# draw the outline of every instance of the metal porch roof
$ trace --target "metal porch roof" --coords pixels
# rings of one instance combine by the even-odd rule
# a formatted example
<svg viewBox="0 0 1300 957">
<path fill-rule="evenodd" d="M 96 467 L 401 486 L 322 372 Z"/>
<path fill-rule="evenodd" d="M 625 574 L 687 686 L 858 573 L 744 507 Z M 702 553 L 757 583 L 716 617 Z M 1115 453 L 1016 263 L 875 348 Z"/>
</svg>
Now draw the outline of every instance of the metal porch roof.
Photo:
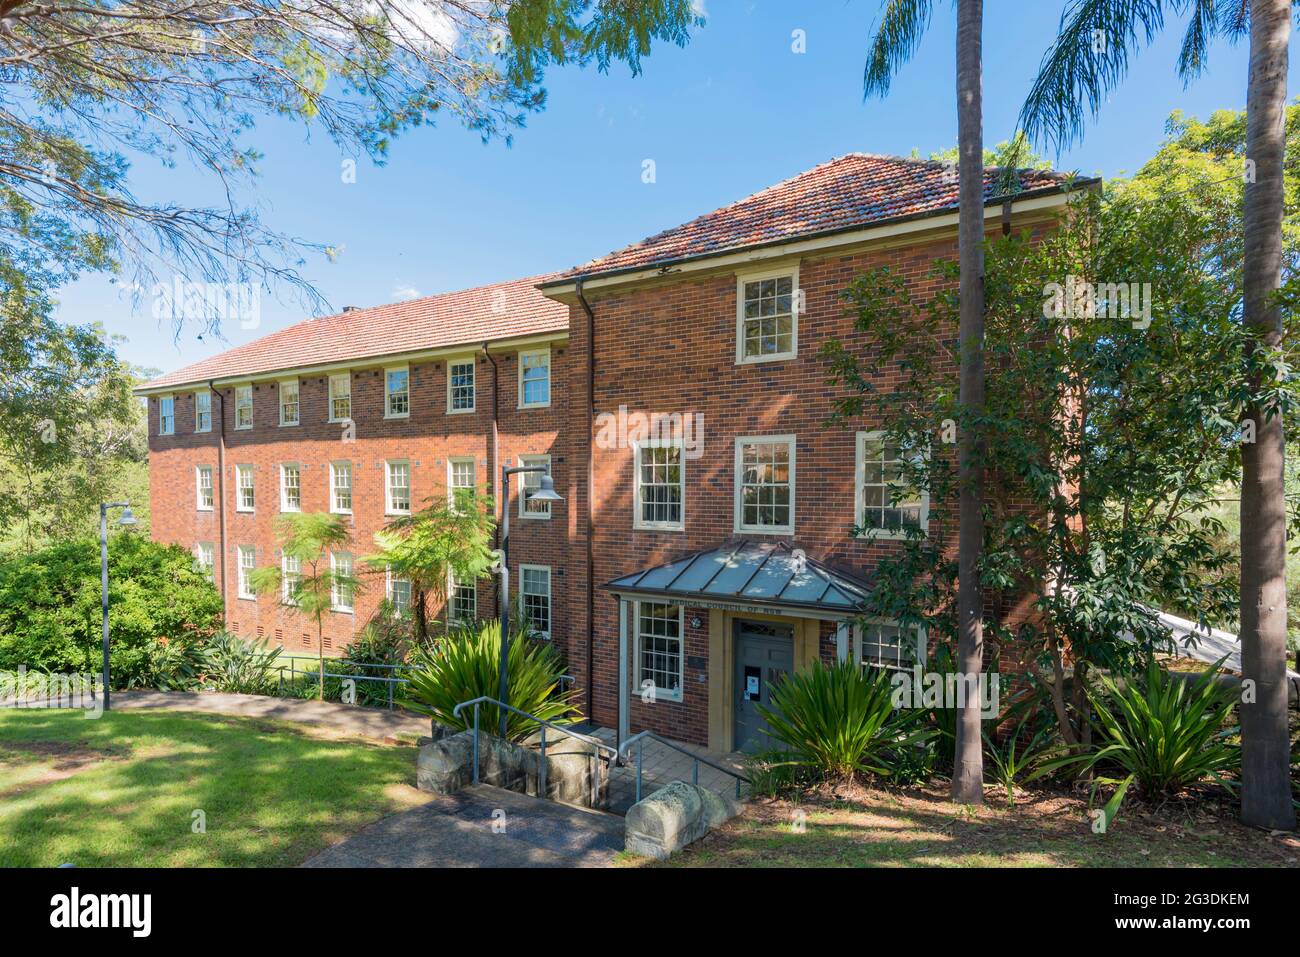
<svg viewBox="0 0 1300 957">
<path fill-rule="evenodd" d="M 854 613 L 869 594 L 869 586 L 863 581 L 804 557 L 801 550 L 782 543 L 743 542 L 727 544 L 615 579 L 601 586 L 607 590 L 676 601 L 727 602 L 825 611 L 840 614 Z"/>
</svg>

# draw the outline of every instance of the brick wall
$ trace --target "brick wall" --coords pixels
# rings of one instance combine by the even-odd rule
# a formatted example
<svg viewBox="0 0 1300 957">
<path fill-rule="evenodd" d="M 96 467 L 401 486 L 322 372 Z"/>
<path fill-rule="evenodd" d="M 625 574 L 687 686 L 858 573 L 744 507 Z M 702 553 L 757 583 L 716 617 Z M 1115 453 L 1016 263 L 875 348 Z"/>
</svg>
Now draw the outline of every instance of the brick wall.
<svg viewBox="0 0 1300 957">
<path fill-rule="evenodd" d="M 223 387 L 213 399 L 213 431 L 194 433 L 194 393 L 175 392 L 175 435 L 158 435 L 158 396 L 149 399 L 150 483 L 154 538 L 193 549 L 198 542 L 212 542 L 217 553 L 215 577 L 219 588 L 227 575 L 226 623 L 242 635 L 282 641 L 286 648 L 315 650 L 315 624 L 267 595 L 254 600 L 237 598 L 237 547 L 254 546 L 258 566 L 280 564 L 274 524 L 280 514 L 279 467 L 287 462 L 300 465 L 302 511 L 329 510 L 329 463 L 350 460 L 353 471 L 352 551 L 367 585 L 354 601 L 354 613 L 330 612 L 324 624 L 325 652 L 339 654 L 385 596 L 385 575 L 367 573 L 359 559 L 373 550 L 373 534 L 385 525 L 385 460 L 404 459 L 410 462 L 412 508 L 431 495 L 446 495 L 448 457 L 473 456 L 479 488 L 494 493 L 499 467 L 491 455 L 493 367 L 480 351 L 476 360 L 476 410 L 471 413 L 447 413 L 447 361 L 427 360 L 410 364 L 410 417 L 384 419 L 384 374 L 379 367 L 351 372 L 353 436 L 346 436 L 342 424 L 327 422 L 328 375 L 300 376 L 300 424 L 280 427 L 278 381 L 253 384 L 254 426 L 249 430 L 234 429 L 234 387 Z M 499 388 L 499 446 L 501 460 L 516 463 L 520 454 L 549 454 L 558 489 L 568 487 L 571 454 L 559 438 L 569 399 L 566 349 L 562 342 L 551 344 L 552 379 L 550 408 L 518 409 L 518 360 L 515 352 L 494 352 Z M 517 499 L 512 500 L 512 580 L 517 586 L 519 562 L 552 566 L 552 632 L 563 647 L 567 634 L 566 610 L 572 605 L 563 571 L 568 539 L 568 502 L 553 503 L 551 519 L 520 519 Z M 226 508 L 226 549 L 220 554 L 220 510 L 200 511 L 196 508 L 195 466 L 213 466 L 215 492 Z M 257 505 L 252 513 L 236 511 L 236 466 L 253 466 Z M 495 615 L 496 599 L 492 580 L 478 582 L 478 609 L 481 617 Z M 225 474 L 217 473 L 220 424 L 224 418 Z"/>
</svg>

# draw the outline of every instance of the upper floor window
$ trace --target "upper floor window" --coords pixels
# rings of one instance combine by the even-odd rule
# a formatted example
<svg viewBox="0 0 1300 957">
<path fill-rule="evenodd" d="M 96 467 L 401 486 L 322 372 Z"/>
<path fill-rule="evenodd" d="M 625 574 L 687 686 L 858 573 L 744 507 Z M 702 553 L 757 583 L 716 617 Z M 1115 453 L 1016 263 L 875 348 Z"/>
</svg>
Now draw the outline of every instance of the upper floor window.
<svg viewBox="0 0 1300 957">
<path fill-rule="evenodd" d="M 296 464 L 285 464 L 280 467 L 281 477 L 281 511 L 288 512 L 297 512 L 301 510 L 301 475 L 300 466 Z"/>
<path fill-rule="evenodd" d="M 252 465 L 236 465 L 237 511 L 253 511 L 255 507 L 255 492 L 254 469 Z"/>
<path fill-rule="evenodd" d="M 251 385 L 244 385 L 235 387 L 235 418 L 234 425 L 235 429 L 251 429 L 253 425 L 253 390 Z"/>
<path fill-rule="evenodd" d="M 344 373 L 332 375 L 328 379 L 329 397 L 329 422 L 342 422 L 351 418 L 351 373 Z"/>
<path fill-rule="evenodd" d="M 409 387 L 409 372 L 406 367 L 385 369 L 385 417 L 405 417 L 409 415 L 410 404 Z"/>
<path fill-rule="evenodd" d="M 797 270 L 782 273 L 738 278 L 737 363 L 768 361 L 792 358 L 797 354 L 798 283 Z"/>
<path fill-rule="evenodd" d="M 925 638 L 923 629 L 912 626 L 902 626 L 895 622 L 881 621 L 852 626 L 853 646 L 855 659 L 861 666 L 899 670 L 910 670 L 914 665 L 925 661 Z"/>
<path fill-rule="evenodd" d="M 256 552 L 254 546 L 240 545 L 237 550 L 237 596 L 242 599 L 255 599 L 256 595 L 252 587 L 251 574 L 256 568 Z"/>
<path fill-rule="evenodd" d="M 300 385 L 297 379 L 284 380 L 279 385 L 279 395 L 280 425 L 285 426 L 298 425 L 300 421 Z"/>
<path fill-rule="evenodd" d="M 336 462 L 331 464 L 331 511 L 337 513 L 348 514 L 352 513 L 352 462 Z"/>
<path fill-rule="evenodd" d="M 196 466 L 196 481 L 197 509 L 202 510 L 212 510 L 214 506 L 213 481 L 213 470 L 211 466 Z"/>
<path fill-rule="evenodd" d="M 195 432 L 209 432 L 212 427 L 211 394 L 208 390 L 194 393 L 195 417 Z"/>
<path fill-rule="evenodd" d="M 685 487 L 682 448 L 679 444 L 659 444 L 647 442 L 634 444 L 635 491 L 635 528 L 647 529 L 681 530 L 684 526 L 683 504 Z"/>
<path fill-rule="evenodd" d="M 471 412 L 475 410 L 475 358 L 449 361 L 448 366 L 448 413 Z"/>
<path fill-rule="evenodd" d="M 520 385 L 519 408 L 545 407 L 550 405 L 550 350 L 546 349 L 519 353 Z"/>
<path fill-rule="evenodd" d="M 795 437 L 790 435 L 738 438 L 736 442 L 735 513 L 735 531 L 777 534 L 792 534 L 794 530 L 795 502 Z"/>
<path fill-rule="evenodd" d="M 199 542 L 195 548 L 195 565 L 197 570 L 210 580 L 214 580 L 215 551 L 212 543 Z"/>
<path fill-rule="evenodd" d="M 636 633 L 637 691 L 650 691 L 657 695 L 679 701 L 682 694 L 683 676 L 682 629 L 683 607 L 664 603 L 636 602 Z"/>
<path fill-rule="evenodd" d="M 175 399 L 172 395 L 159 396 L 159 435 L 170 435 L 174 434 L 175 421 L 174 408 Z"/>
<path fill-rule="evenodd" d="M 391 515 L 396 514 L 410 514 L 411 508 L 410 467 L 407 461 L 390 461 L 385 463 L 386 471 L 386 513 Z"/>
<path fill-rule="evenodd" d="M 471 457 L 462 457 L 448 459 L 448 492 L 449 504 L 453 507 L 458 507 L 476 492 L 476 473 L 475 460 Z"/>
<path fill-rule="evenodd" d="M 551 633 L 551 572 L 549 566 L 520 565 L 522 606 L 533 632 L 550 639 Z"/>
<path fill-rule="evenodd" d="M 926 531 L 928 524 L 928 493 L 911 485 L 905 477 L 906 458 L 896 442 L 889 442 L 884 432 L 862 432 L 857 435 L 856 523 L 860 532 L 882 538 L 905 537 L 911 529 Z"/>
<path fill-rule="evenodd" d="M 540 486 L 541 475 L 550 473 L 551 462 L 549 455 L 536 455 L 532 456 L 520 456 L 519 461 L 521 466 L 544 466 L 544 472 L 529 472 L 521 473 L 521 485 L 519 497 L 519 513 L 521 517 L 532 518 L 549 518 L 551 514 L 550 501 L 529 501 L 528 496 Z"/>
<path fill-rule="evenodd" d="M 352 612 L 355 584 L 352 580 L 353 568 L 353 560 L 351 554 L 342 552 L 333 552 L 331 556 L 331 606 L 333 611 Z"/>
</svg>

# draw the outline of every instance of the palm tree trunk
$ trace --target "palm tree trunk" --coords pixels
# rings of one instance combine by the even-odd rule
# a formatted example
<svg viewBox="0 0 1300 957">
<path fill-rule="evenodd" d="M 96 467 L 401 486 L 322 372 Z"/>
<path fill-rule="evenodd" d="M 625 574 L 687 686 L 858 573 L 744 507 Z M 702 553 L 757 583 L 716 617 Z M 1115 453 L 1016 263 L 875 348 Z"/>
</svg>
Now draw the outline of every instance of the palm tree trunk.
<svg viewBox="0 0 1300 957">
<path fill-rule="evenodd" d="M 981 446 L 974 421 L 982 412 L 984 401 L 983 339 L 984 335 L 983 243 L 984 239 L 984 184 L 982 126 L 982 0 L 959 0 L 957 34 L 957 80 L 959 161 L 960 365 L 959 402 L 966 420 L 962 427 L 959 451 L 959 514 L 958 669 L 969 693 L 957 717 L 952 797 L 958 803 L 979 804 L 983 801 L 982 749 L 979 699 L 968 682 L 982 672 L 982 598 L 977 568 L 983 539 Z"/>
<path fill-rule="evenodd" d="M 1281 417 L 1275 410 L 1252 405 L 1246 414 L 1256 427 L 1255 442 L 1244 444 L 1241 503 L 1241 640 L 1244 678 L 1254 683 L 1254 702 L 1244 695 L 1240 708 L 1242 745 L 1242 821 L 1253 826 L 1288 830 L 1296 827 L 1289 777 L 1286 668 L 1286 507 L 1284 493 L 1285 441 Z M 1254 181 L 1246 184 L 1244 212 L 1244 324 L 1262 349 L 1279 344 L 1282 333 L 1281 311 L 1272 294 L 1279 288 L 1282 254 L 1283 173 L 1290 0 L 1252 0 L 1251 11 L 1246 150 L 1248 159 L 1254 163 Z M 1258 375 L 1249 383 L 1252 393 L 1269 384 Z"/>
</svg>

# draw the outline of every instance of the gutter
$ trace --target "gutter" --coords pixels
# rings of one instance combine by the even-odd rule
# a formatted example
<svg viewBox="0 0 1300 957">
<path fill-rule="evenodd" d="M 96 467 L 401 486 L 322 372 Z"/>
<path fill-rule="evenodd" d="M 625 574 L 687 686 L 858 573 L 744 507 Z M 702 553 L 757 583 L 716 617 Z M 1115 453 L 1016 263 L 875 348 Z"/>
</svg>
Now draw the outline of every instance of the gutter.
<svg viewBox="0 0 1300 957">
<path fill-rule="evenodd" d="M 588 347 L 586 368 L 587 380 L 587 433 L 585 438 L 586 452 L 586 576 L 587 636 L 586 658 L 587 680 L 587 707 L 590 712 L 594 707 L 594 567 L 593 547 L 594 519 L 594 469 L 593 440 L 595 409 L 594 391 L 595 377 L 595 320 L 594 313 L 583 292 L 584 279 L 578 278 L 575 288 L 576 296 L 587 318 Z"/>
<path fill-rule="evenodd" d="M 219 545 L 221 557 L 221 581 L 220 590 L 223 603 L 223 621 L 228 613 L 227 534 L 227 515 L 225 491 L 225 434 L 224 395 L 213 386 L 210 380 L 207 384 L 209 391 L 218 397 L 220 412 L 218 438 L 218 462 L 217 499 L 219 503 Z"/>
</svg>

